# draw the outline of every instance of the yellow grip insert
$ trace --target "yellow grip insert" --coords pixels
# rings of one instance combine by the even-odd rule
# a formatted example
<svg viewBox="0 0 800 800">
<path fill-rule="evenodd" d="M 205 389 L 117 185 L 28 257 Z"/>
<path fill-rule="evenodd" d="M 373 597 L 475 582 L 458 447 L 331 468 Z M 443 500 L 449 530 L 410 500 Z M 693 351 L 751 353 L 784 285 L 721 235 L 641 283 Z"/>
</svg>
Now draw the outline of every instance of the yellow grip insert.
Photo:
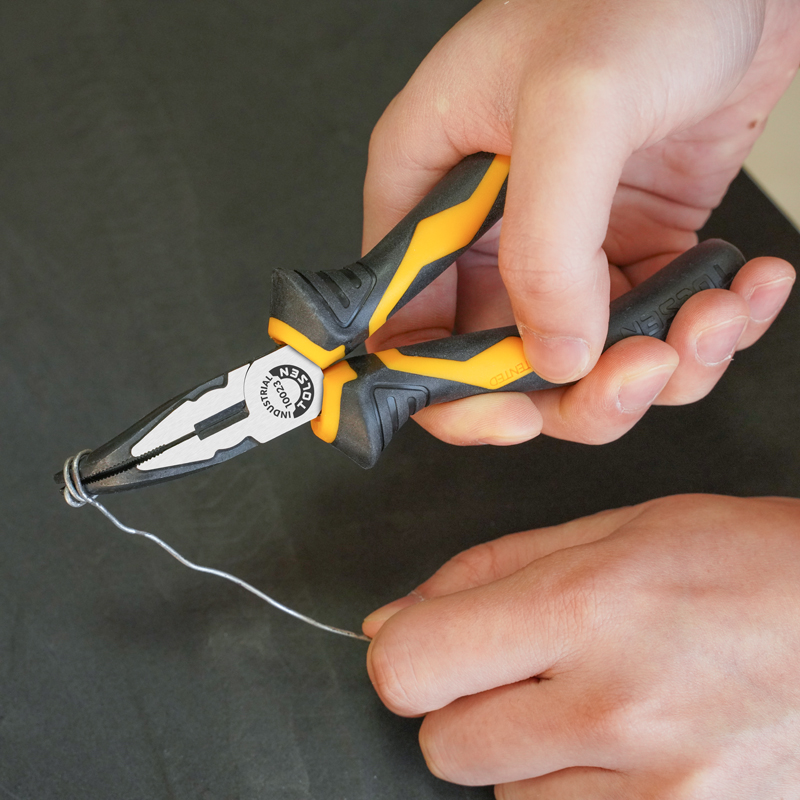
<svg viewBox="0 0 800 800">
<path fill-rule="evenodd" d="M 309 423 L 315 435 L 326 443 L 332 443 L 335 439 L 339 428 L 341 409 L 341 399 L 344 384 L 357 378 L 357 374 L 346 361 L 342 361 L 325 370 L 323 380 L 323 394 L 321 414 Z"/>
<path fill-rule="evenodd" d="M 525 357 L 521 337 L 510 336 L 491 346 L 480 353 L 465 361 L 458 361 L 445 359 L 404 355 L 396 349 L 375 353 L 390 370 L 424 376 L 443 379 L 475 386 L 490 390 L 497 390 L 509 383 L 533 372 L 532 368 Z"/>
<path fill-rule="evenodd" d="M 510 158 L 502 155 L 496 155 L 484 176 L 470 197 L 461 203 L 420 221 L 417 225 L 407 250 L 370 321 L 369 330 L 370 336 L 384 325 L 388 317 L 423 267 L 463 248 L 472 240 L 486 219 L 508 175 Z"/>
<path fill-rule="evenodd" d="M 268 334 L 276 343 L 290 346 L 323 369 L 344 357 L 346 346 L 342 345 L 330 351 L 326 350 L 286 323 L 271 316 L 268 326 Z"/>
</svg>

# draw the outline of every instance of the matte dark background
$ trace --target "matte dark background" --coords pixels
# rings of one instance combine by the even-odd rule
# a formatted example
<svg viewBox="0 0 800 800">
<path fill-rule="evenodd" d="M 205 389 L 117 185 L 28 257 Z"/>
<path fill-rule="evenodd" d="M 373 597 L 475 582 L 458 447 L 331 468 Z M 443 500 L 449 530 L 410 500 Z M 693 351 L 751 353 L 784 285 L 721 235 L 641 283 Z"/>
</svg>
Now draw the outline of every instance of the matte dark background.
<svg viewBox="0 0 800 800">
<path fill-rule="evenodd" d="M 72 511 L 59 498 L 51 478 L 66 456 L 101 443 L 171 396 L 267 351 L 270 269 L 336 267 L 349 263 L 359 250 L 362 183 L 369 133 L 379 114 L 436 40 L 471 6 L 471 2 L 332 0 L 280 3 L 269 0 L 114 0 L 1 0 L 0 5 L 0 538 L 0 796 L 17 800 L 303 798 L 489 798 L 492 789 L 449 786 L 428 775 L 416 744 L 417 721 L 394 718 L 377 701 L 364 670 L 365 645 L 316 631 L 272 610 L 236 587 L 187 571 L 148 542 L 123 535 L 93 510 Z M 231 571 L 305 612 L 331 623 L 357 628 L 364 613 L 406 592 L 457 551 L 490 537 L 682 491 L 799 495 L 800 477 L 797 346 L 800 328 L 796 296 L 767 338 L 738 359 L 711 397 L 687 409 L 656 409 L 623 441 L 596 449 L 544 439 L 509 449 L 447 447 L 409 424 L 373 471 L 365 473 L 302 429 L 206 474 L 109 500 L 124 521 L 158 533 L 197 561 Z M 745 177 L 738 180 L 709 228 L 753 255 L 772 253 L 800 263 L 800 238 Z"/>
</svg>

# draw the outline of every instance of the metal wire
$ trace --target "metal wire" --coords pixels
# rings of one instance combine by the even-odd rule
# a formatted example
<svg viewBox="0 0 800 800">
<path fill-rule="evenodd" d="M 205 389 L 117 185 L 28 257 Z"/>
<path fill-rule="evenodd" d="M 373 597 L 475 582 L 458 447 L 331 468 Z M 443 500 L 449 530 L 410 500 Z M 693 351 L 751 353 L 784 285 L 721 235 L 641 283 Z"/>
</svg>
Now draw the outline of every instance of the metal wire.
<svg viewBox="0 0 800 800">
<path fill-rule="evenodd" d="M 223 571 L 195 564 L 183 556 L 154 534 L 127 526 L 119 521 L 94 495 L 90 495 L 82 484 L 79 471 L 80 460 L 90 450 L 83 450 L 73 457 L 67 459 L 63 468 L 64 487 L 63 494 L 65 500 L 71 507 L 76 508 L 86 505 L 92 505 L 108 518 L 116 527 L 126 533 L 145 537 L 161 547 L 182 564 L 193 570 L 223 578 L 238 585 L 279 610 L 308 624 L 326 631 L 351 638 L 370 642 L 369 638 L 361 634 L 321 623 L 286 606 L 239 578 Z"/>
</svg>

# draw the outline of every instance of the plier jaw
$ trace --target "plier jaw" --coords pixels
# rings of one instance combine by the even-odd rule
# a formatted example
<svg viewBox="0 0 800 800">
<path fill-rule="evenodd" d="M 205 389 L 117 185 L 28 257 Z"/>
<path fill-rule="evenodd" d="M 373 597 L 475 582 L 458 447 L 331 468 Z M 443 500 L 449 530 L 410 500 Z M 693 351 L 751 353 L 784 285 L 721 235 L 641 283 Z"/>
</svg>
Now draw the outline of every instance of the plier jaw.
<svg viewBox="0 0 800 800">
<path fill-rule="evenodd" d="M 83 457 L 79 467 L 81 482 L 90 494 L 110 493 L 170 480 L 219 464 L 319 416 L 322 400 L 322 369 L 290 347 L 280 347 L 263 357 L 202 384 L 164 404 L 118 436 Z M 63 487 L 63 474 L 57 473 L 56 480 Z"/>
</svg>

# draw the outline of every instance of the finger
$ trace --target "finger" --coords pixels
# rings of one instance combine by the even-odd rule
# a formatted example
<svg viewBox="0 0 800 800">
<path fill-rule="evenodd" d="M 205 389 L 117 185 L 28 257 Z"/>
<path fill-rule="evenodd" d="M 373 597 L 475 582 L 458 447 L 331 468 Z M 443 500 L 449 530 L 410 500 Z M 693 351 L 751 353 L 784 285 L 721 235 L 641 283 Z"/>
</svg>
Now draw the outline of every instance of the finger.
<svg viewBox="0 0 800 800">
<path fill-rule="evenodd" d="M 589 371 L 598 358 L 607 332 L 609 293 L 608 263 L 602 247 L 607 229 L 610 210 L 622 168 L 632 149 L 624 133 L 626 112 L 617 105 L 614 90 L 583 74 L 571 81 L 529 80 L 519 102 L 499 260 L 500 268 L 524 342 L 526 354 L 535 371 L 547 379 L 560 383 L 577 379 Z"/>
<path fill-rule="evenodd" d="M 420 745 L 429 768 L 438 778 L 465 785 L 481 785 L 513 782 L 544 775 L 577 765 L 606 766 L 617 763 L 620 742 L 615 729 L 619 716 L 598 689 L 575 685 L 574 676 L 568 675 L 546 680 L 531 679 L 472 696 L 460 698 L 444 708 L 427 715 L 420 729 Z"/>
<path fill-rule="evenodd" d="M 511 534 L 476 546 L 460 553 L 448 561 L 430 578 L 415 589 L 415 594 L 422 599 L 429 599 L 485 585 L 510 575 L 534 561 L 567 548 L 603 539 L 636 517 L 642 511 L 638 505 L 604 511 L 558 525 Z"/>
<path fill-rule="evenodd" d="M 585 443 L 598 444 L 616 440 L 636 424 L 668 383 L 678 365 L 678 354 L 666 343 L 647 337 L 633 337 L 617 344 L 604 353 L 592 372 L 573 386 L 529 393 L 529 406 L 516 394 L 482 395 L 424 409 L 413 418 L 429 432 L 445 442 L 461 445 L 485 444 L 510 445 L 526 441 L 542 432 L 557 438 Z"/>
<path fill-rule="evenodd" d="M 722 376 L 731 362 L 739 341 L 749 322 L 749 307 L 744 298 L 733 292 L 722 290 L 707 290 L 689 298 L 676 316 L 670 328 L 666 341 L 679 354 L 680 362 L 668 384 L 655 402 L 660 405 L 681 405 L 697 401 L 708 394 Z"/>
<path fill-rule="evenodd" d="M 539 425 L 530 409 L 509 397 L 478 401 L 468 398 L 456 404 L 432 407 L 421 412 L 414 418 L 429 432 L 446 442 L 462 445 L 485 443 L 513 444 L 532 438 L 543 430 L 550 435 L 577 441 L 595 443 L 612 441 L 630 429 L 656 395 L 660 378 L 666 381 L 666 390 L 659 394 L 658 404 L 692 402 L 707 394 L 720 378 L 730 360 L 729 344 L 733 348 L 744 323 L 757 336 L 764 332 L 785 300 L 795 279 L 791 265 L 777 259 L 767 259 L 765 264 L 750 263 L 741 276 L 737 292 L 705 292 L 692 298 L 686 310 L 681 310 L 668 339 L 681 358 L 673 378 L 659 371 L 658 358 L 665 370 L 675 366 L 674 357 L 660 345 L 637 341 L 636 350 L 614 350 L 614 357 L 604 355 L 591 374 L 579 384 L 580 389 L 558 390 L 530 395 L 545 416 L 547 422 Z M 662 254 L 627 268 L 624 274 L 615 268 L 611 270 L 612 279 L 619 285 L 618 295 L 631 286 L 626 275 L 634 277 L 636 283 L 652 274 L 672 259 L 669 254 Z M 740 317 L 749 313 L 743 300 L 736 298 L 764 291 L 769 321 L 757 324 Z M 473 291 L 476 304 L 492 282 L 490 273 L 479 277 Z M 462 294 L 462 279 L 472 268 L 459 267 L 459 298 Z M 707 338 L 698 352 L 698 339 L 704 332 Z M 724 352 L 716 354 L 709 348 L 721 346 Z M 625 370 L 614 376 L 613 370 Z M 459 318 L 466 317 L 460 308 Z"/>
<path fill-rule="evenodd" d="M 748 262 L 737 274 L 730 289 L 741 296 L 748 302 L 750 319 L 746 329 L 738 344 L 739 350 L 749 347 L 763 335 L 777 316 L 787 300 L 796 279 L 796 274 L 792 265 L 781 259 L 766 257 L 761 257 Z"/>
<path fill-rule="evenodd" d="M 730 291 L 715 290 L 702 292 L 689 299 L 676 316 L 666 340 L 680 356 L 680 363 L 669 383 L 657 400 L 658 404 L 678 405 L 696 401 L 708 394 L 728 367 L 736 351 L 752 345 L 766 332 L 787 300 L 795 280 L 795 270 L 784 260 L 772 258 L 760 258 L 746 264 L 735 278 Z"/>
<path fill-rule="evenodd" d="M 566 548 L 599 540 L 606 537 L 640 513 L 640 507 L 627 507 L 602 512 L 555 526 L 511 534 L 479 545 L 458 554 L 442 566 L 436 573 L 406 596 L 377 609 L 363 621 L 363 632 L 373 639 L 385 621 L 400 611 L 422 601 L 481 586 L 511 575 L 535 560 Z"/>
<path fill-rule="evenodd" d="M 546 390 L 533 395 L 533 399 L 542 414 L 543 422 L 542 432 L 556 438 L 591 444 L 599 444 L 614 441 L 628 431 L 639 421 L 667 384 L 678 365 L 678 354 L 667 343 L 648 337 L 638 336 L 626 339 L 611 347 L 604 353 L 591 373 L 577 383 L 569 387 Z"/>
<path fill-rule="evenodd" d="M 796 273 L 792 265 L 782 259 L 771 257 L 759 257 L 746 263 L 734 277 L 730 290 L 748 302 L 750 319 L 745 332 L 738 343 L 737 351 L 750 346 L 760 338 L 777 316 L 788 298 L 796 279 Z M 648 278 L 681 253 L 674 253 L 664 253 L 637 261 L 624 268 L 624 274 L 634 286 Z"/>
<path fill-rule="evenodd" d="M 518 444 L 536 437 L 542 430 L 542 416 L 528 395 L 517 393 L 480 395 L 429 407 L 417 413 L 414 418 L 420 425 L 433 435 L 450 444 L 465 446 L 487 444 L 502 446 Z"/>
<path fill-rule="evenodd" d="M 587 767 L 574 767 L 533 779 L 495 786 L 495 796 L 497 800 L 616 800 L 649 796 L 635 789 L 632 777 L 623 772 Z"/>
<path fill-rule="evenodd" d="M 385 622 L 368 649 L 367 663 L 369 675 L 383 703 L 395 713 L 411 716 L 441 708 L 457 698 L 525 680 L 555 666 L 576 650 L 578 643 L 596 623 L 593 592 L 587 583 L 593 566 L 587 561 L 592 543 L 556 552 L 505 578 L 480 587 L 440 597 L 408 607 Z"/>
</svg>

